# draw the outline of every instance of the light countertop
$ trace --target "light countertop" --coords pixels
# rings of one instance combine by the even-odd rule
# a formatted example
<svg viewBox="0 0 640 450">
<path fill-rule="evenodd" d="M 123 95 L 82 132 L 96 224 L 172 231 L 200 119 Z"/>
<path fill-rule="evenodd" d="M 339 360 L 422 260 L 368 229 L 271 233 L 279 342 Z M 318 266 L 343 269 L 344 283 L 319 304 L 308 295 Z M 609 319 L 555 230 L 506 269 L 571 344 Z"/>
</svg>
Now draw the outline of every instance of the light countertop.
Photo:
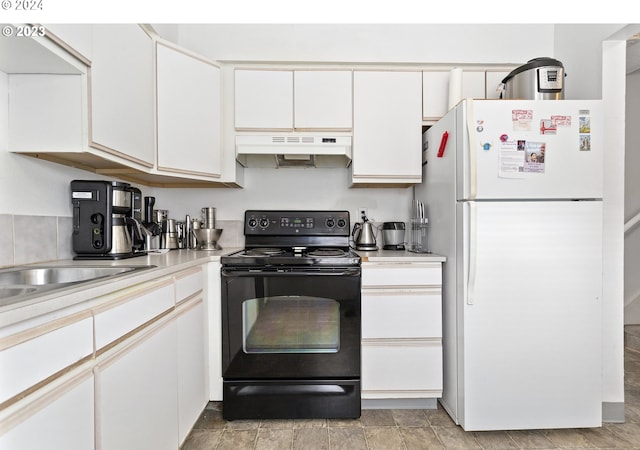
<svg viewBox="0 0 640 450">
<path fill-rule="evenodd" d="M 357 254 L 361 256 L 363 262 L 445 262 L 447 257 L 432 253 L 416 253 L 403 250 L 400 251 L 396 250 L 384 250 L 380 249 L 376 251 L 365 251 L 355 250 Z"/>
<path fill-rule="evenodd" d="M 123 290 L 144 282 L 151 281 L 183 270 L 210 262 L 219 261 L 221 256 L 240 250 L 242 248 L 227 248 L 217 251 L 174 250 L 161 254 L 154 254 L 119 260 L 63 260 L 29 265 L 29 267 L 48 266 L 143 266 L 152 265 L 156 267 L 111 278 L 99 279 L 25 297 L 16 303 L 0 306 L 0 328 L 38 317 L 54 315 L 65 315 L 86 308 L 85 302 Z M 406 251 L 376 250 L 378 251 L 357 251 L 363 262 L 443 262 L 447 259 L 440 255 L 429 253 L 414 253 Z"/>
<path fill-rule="evenodd" d="M 28 267 L 79 266 L 145 266 L 150 265 L 157 266 L 146 270 L 136 271 L 115 277 L 109 277 L 37 294 L 26 296 L 18 302 L 0 306 L 0 328 L 33 318 L 53 314 L 65 315 L 86 307 L 83 303 L 102 296 L 187 269 L 210 262 L 219 261 L 221 256 L 240 250 L 240 248 L 227 248 L 217 251 L 185 250 L 172 250 L 163 254 L 152 254 L 119 260 L 62 260 L 28 265 Z"/>
</svg>

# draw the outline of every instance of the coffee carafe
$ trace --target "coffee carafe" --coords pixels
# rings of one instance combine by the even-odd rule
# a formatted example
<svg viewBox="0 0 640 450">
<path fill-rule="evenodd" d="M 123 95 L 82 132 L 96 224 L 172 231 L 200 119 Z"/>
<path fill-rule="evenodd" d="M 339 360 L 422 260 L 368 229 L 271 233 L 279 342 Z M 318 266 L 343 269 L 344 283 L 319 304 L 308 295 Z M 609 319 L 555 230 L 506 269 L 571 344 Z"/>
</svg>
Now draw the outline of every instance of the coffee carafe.
<svg viewBox="0 0 640 450">
<path fill-rule="evenodd" d="M 364 214 L 362 215 L 363 223 L 355 223 L 352 232 L 352 237 L 356 247 L 356 250 L 370 251 L 377 250 L 375 234 L 373 225 Z"/>
<path fill-rule="evenodd" d="M 139 223 L 134 217 L 132 203 L 135 192 L 129 183 L 111 181 L 89 180 L 73 180 L 71 184 L 71 193 L 73 208 L 73 229 L 72 242 L 73 250 L 76 254 L 75 259 L 119 259 L 145 254 L 134 250 L 132 235 Z M 138 239 L 143 238 L 137 234 Z"/>
</svg>

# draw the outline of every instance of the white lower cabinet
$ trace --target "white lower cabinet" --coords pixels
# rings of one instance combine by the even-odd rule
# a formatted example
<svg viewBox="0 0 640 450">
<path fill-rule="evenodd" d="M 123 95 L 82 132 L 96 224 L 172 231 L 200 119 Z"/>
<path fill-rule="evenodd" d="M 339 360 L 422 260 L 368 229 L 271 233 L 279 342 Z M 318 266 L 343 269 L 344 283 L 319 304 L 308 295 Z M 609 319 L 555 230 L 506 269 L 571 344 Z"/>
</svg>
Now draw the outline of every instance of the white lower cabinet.
<svg viewBox="0 0 640 450">
<path fill-rule="evenodd" d="M 178 447 L 178 423 L 176 413 L 178 409 L 177 376 L 177 326 L 175 320 L 167 320 L 159 324 L 131 343 L 126 344 L 104 360 L 99 362 L 95 370 L 96 382 L 96 400 L 97 448 L 101 450 L 137 449 L 174 450 Z"/>
<path fill-rule="evenodd" d="M 442 344 L 441 263 L 362 262 L 362 396 L 363 400 L 434 399 L 442 395 Z"/>
<path fill-rule="evenodd" d="M 11 414 L 2 414 L 0 421 L 0 449 L 17 450 L 50 449 L 85 450 L 94 448 L 94 380 L 90 370 L 81 374 L 57 380 L 28 398 L 26 404 L 18 406 Z"/>
<path fill-rule="evenodd" d="M 90 305 L 85 310 L 76 306 L 67 316 L 60 311 L 25 322 L 0 329 L 0 449 L 13 449 L 118 450 L 123 449 L 178 450 L 209 400 L 207 317 L 204 297 L 206 293 L 202 267 L 198 266 L 145 283 L 135 284 L 126 289 L 89 300 Z"/>
<path fill-rule="evenodd" d="M 183 443 L 208 401 L 208 383 L 206 365 L 206 337 L 205 322 L 206 318 L 204 304 L 201 296 L 183 305 L 177 316 L 178 367 L 178 421 L 179 443 Z"/>
<path fill-rule="evenodd" d="M 442 347 L 439 339 L 418 339 L 406 340 L 387 339 L 385 340 L 373 340 L 363 343 L 362 353 L 363 369 L 362 389 L 364 398 L 421 398 L 440 397 L 442 389 Z"/>
</svg>

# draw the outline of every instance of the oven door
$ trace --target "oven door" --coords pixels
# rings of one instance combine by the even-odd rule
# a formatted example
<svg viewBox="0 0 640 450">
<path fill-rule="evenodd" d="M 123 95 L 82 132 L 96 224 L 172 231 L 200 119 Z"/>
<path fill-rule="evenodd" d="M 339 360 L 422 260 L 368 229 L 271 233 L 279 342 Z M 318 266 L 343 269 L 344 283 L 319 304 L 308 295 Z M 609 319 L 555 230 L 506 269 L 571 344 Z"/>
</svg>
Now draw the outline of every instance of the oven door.
<svg viewBox="0 0 640 450">
<path fill-rule="evenodd" d="M 222 297 L 223 363 L 222 372 L 225 380 L 332 379 L 360 378 L 361 296 L 360 267 L 338 268 L 283 267 L 256 270 L 245 268 L 226 268 L 222 269 Z"/>
</svg>

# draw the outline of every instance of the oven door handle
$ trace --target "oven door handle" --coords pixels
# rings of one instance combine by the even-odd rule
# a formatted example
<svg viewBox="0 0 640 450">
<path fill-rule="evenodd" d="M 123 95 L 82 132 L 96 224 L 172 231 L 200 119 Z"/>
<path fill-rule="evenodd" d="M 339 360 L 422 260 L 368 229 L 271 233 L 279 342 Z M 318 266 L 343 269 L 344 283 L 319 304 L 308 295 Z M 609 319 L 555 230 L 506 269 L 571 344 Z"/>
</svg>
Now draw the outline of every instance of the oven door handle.
<svg viewBox="0 0 640 450">
<path fill-rule="evenodd" d="M 228 268 L 221 268 L 221 275 L 225 277 L 244 277 L 267 276 L 273 277 L 286 276 L 331 276 L 352 277 L 361 276 L 361 268 L 327 269 L 311 269 L 307 268 L 295 269 L 290 268 L 258 269 L 236 268 L 232 269 Z"/>
</svg>

